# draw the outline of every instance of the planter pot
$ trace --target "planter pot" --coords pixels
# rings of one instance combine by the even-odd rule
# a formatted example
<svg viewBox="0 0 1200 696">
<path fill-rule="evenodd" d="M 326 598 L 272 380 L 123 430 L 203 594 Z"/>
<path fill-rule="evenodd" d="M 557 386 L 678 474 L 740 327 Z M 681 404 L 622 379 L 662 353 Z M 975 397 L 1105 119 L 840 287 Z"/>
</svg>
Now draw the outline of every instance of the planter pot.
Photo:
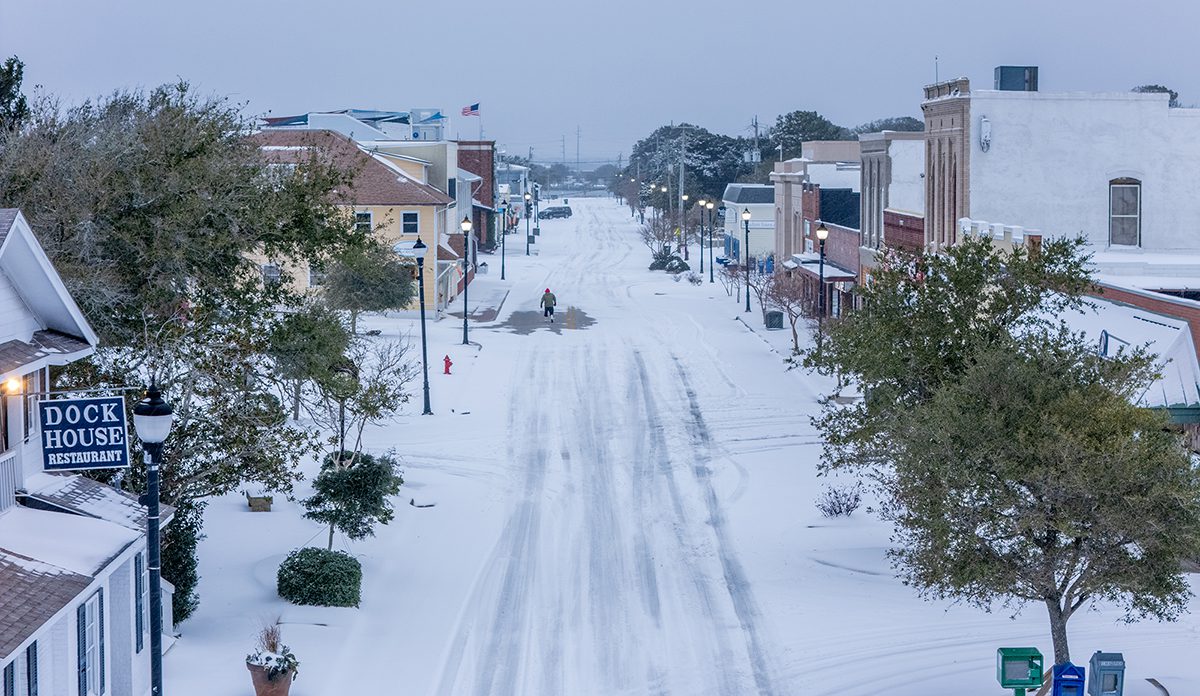
<svg viewBox="0 0 1200 696">
<path fill-rule="evenodd" d="M 251 674 L 256 696 L 288 696 L 294 673 L 290 672 L 280 676 L 273 680 L 268 679 L 267 671 L 264 667 L 247 663 L 247 668 Z"/>
</svg>

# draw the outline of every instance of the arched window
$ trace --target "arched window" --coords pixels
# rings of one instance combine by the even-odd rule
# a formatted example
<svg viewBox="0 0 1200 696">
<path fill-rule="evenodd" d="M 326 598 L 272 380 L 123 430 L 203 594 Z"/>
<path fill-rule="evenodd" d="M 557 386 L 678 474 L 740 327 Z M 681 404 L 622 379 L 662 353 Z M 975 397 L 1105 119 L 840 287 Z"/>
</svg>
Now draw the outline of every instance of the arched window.
<svg viewBox="0 0 1200 696">
<path fill-rule="evenodd" d="M 1110 208 L 1109 244 L 1123 246 L 1140 246 L 1141 181 L 1129 178 L 1118 178 L 1109 182 Z"/>
</svg>

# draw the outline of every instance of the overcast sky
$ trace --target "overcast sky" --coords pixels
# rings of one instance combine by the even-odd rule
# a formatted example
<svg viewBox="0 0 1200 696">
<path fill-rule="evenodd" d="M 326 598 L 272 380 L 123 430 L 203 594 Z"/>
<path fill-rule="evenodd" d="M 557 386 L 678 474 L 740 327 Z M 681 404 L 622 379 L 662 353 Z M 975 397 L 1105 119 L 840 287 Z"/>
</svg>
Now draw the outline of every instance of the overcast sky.
<svg viewBox="0 0 1200 696">
<path fill-rule="evenodd" d="M 848 127 L 883 116 L 918 115 L 922 86 L 934 81 L 934 55 L 939 56 L 940 78 L 968 76 L 976 87 L 990 88 L 996 64 L 1039 65 L 1042 91 L 1123 91 L 1144 82 L 1163 83 L 1178 91 L 1184 104 L 1200 104 L 1199 2 L 1191 0 L 1004 0 L 907 0 L 899 3 L 870 0 L 767 0 L 753 3 L 707 0 L 522 0 L 518 2 L 363 0 L 0 0 L 0 59 L 16 53 L 26 64 L 26 92 L 35 84 L 74 103 L 122 87 L 150 87 L 182 77 L 204 91 L 246 102 L 249 113 L 281 115 L 351 107 L 401 110 L 432 105 L 452 117 L 451 135 L 476 138 L 479 121 L 458 115 L 464 104 L 481 103 L 483 132 L 508 151 L 557 162 L 566 137 L 566 158 L 574 162 L 579 128 L 584 162 L 629 155 L 632 144 L 659 124 L 685 121 L 731 135 L 744 134 L 755 115 L 768 126 L 780 112 L 811 108 Z"/>
</svg>

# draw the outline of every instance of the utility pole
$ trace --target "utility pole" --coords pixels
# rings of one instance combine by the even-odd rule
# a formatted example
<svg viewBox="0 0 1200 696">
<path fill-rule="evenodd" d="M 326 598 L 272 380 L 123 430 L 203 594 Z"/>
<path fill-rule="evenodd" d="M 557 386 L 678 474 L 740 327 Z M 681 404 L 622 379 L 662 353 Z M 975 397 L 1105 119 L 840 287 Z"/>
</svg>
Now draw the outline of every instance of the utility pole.
<svg viewBox="0 0 1200 696">
<path fill-rule="evenodd" d="M 562 164 L 566 167 L 566 154 L 565 135 L 561 135 L 561 156 Z"/>
<path fill-rule="evenodd" d="M 576 174 L 578 175 L 581 171 L 580 149 L 581 137 L 581 128 L 577 125 L 577 131 L 576 135 L 577 139 L 576 148 Z"/>
<path fill-rule="evenodd" d="M 686 228 L 686 211 L 682 197 L 684 193 L 684 174 L 686 151 L 686 130 L 682 131 L 681 146 L 678 194 L 680 198 L 679 203 L 679 209 L 680 213 L 679 218 L 681 243 L 683 247 L 685 261 L 689 258 Z"/>
</svg>

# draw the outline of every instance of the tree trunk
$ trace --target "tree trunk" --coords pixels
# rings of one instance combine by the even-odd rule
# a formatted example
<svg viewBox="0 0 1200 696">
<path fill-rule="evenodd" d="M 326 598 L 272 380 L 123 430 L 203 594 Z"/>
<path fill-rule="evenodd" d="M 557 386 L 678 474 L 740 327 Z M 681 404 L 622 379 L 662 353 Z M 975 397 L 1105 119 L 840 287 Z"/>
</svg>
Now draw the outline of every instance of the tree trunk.
<svg viewBox="0 0 1200 696">
<path fill-rule="evenodd" d="M 331 522 L 329 529 L 328 539 L 327 550 L 332 551 L 332 545 L 334 537 L 334 527 Z"/>
<path fill-rule="evenodd" d="M 351 335 L 353 336 L 357 334 L 356 327 L 358 312 L 354 310 L 350 310 L 351 328 Z"/>
<path fill-rule="evenodd" d="M 300 416 L 300 411 L 303 380 L 294 380 L 293 399 L 293 420 L 299 420 Z"/>
<path fill-rule="evenodd" d="M 1059 603 L 1059 599 L 1045 599 L 1050 621 L 1051 633 L 1055 656 L 1055 664 L 1060 665 L 1070 661 L 1067 633 L 1066 626 L 1069 615 L 1064 612 Z"/>
<path fill-rule="evenodd" d="M 790 323 L 791 327 L 793 342 L 793 352 L 798 355 L 800 352 L 798 341 L 798 335 L 796 327 L 796 323 L 797 323 L 795 319 L 790 319 Z"/>
</svg>

